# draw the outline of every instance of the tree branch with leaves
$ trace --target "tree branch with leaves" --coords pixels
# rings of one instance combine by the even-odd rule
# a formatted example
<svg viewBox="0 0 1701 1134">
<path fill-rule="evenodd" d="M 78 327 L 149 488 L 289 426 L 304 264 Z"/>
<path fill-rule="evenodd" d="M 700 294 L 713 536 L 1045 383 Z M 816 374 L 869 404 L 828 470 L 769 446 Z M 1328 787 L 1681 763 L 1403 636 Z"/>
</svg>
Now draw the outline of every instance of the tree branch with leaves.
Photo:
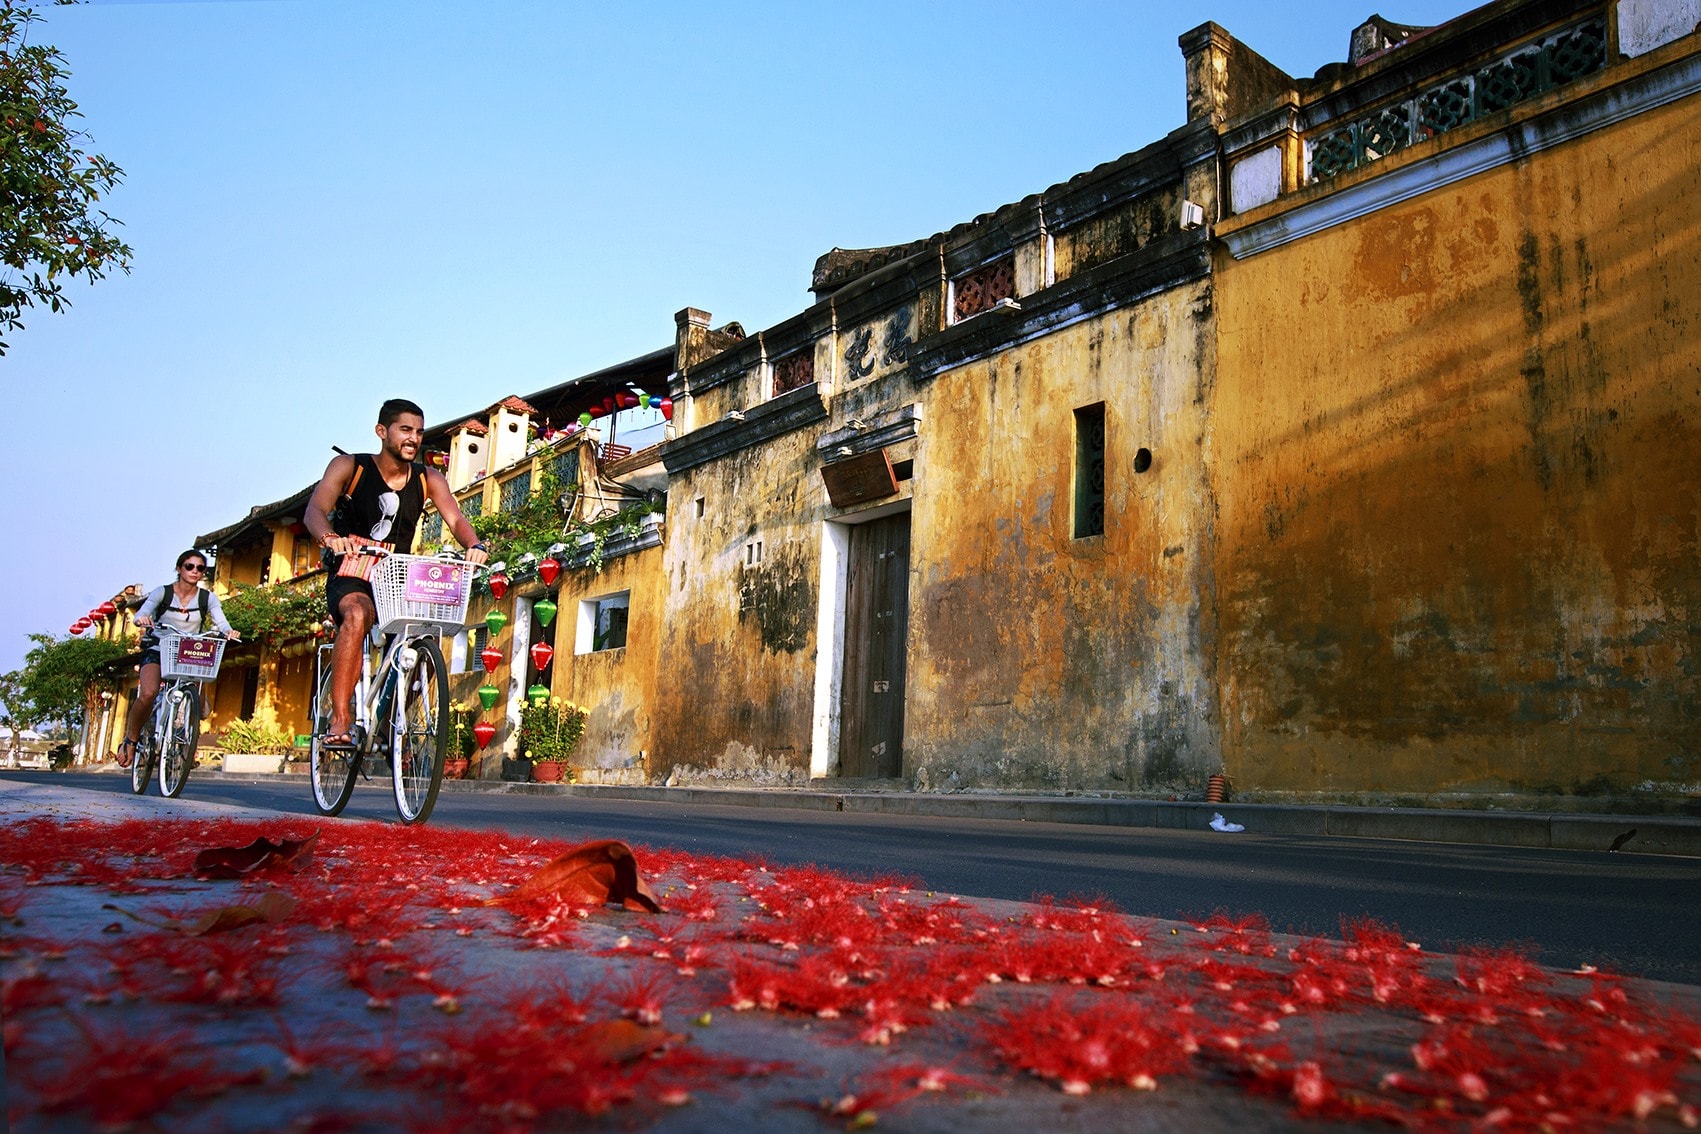
<svg viewBox="0 0 1701 1134">
<path fill-rule="evenodd" d="M 23 311 L 40 303 L 56 313 L 69 306 L 62 280 L 80 276 L 92 283 L 114 269 L 128 273 L 132 250 L 111 232 L 120 223 L 95 204 L 121 182 L 123 171 L 106 157 L 86 150 L 92 139 L 71 124 L 82 116 L 61 81 L 68 76 L 63 57 L 54 47 L 30 43 L 30 32 L 41 20 L 31 6 L 0 0 L 0 356 L 7 350 L 5 335 L 23 328 Z"/>
</svg>

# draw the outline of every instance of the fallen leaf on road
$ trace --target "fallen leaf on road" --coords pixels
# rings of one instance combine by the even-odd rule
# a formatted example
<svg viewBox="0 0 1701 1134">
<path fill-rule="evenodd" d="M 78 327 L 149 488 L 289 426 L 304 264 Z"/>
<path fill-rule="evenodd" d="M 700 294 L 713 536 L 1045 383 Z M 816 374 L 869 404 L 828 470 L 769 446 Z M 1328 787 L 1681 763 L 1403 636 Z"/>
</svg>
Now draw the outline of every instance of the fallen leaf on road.
<svg viewBox="0 0 1701 1134">
<path fill-rule="evenodd" d="M 226 847 L 203 850 L 195 857 L 194 872 L 199 876 L 214 879 L 239 879 L 264 868 L 279 866 L 291 871 L 299 871 L 311 863 L 315 844 L 319 835 L 317 831 L 306 839 L 274 841 L 263 837 L 244 847 Z"/>
<path fill-rule="evenodd" d="M 661 913 L 661 908 L 651 889 L 639 873 L 634 854 L 626 844 L 616 839 L 581 844 L 546 864 L 509 894 L 487 900 L 486 905 L 508 904 L 552 896 L 569 903 L 594 906 L 618 903 L 627 909 Z"/>
<path fill-rule="evenodd" d="M 114 910 L 132 919 L 157 928 L 178 932 L 186 936 L 197 936 L 230 931 L 253 923 L 281 921 L 295 909 L 297 902 L 292 896 L 271 890 L 252 905 L 232 905 L 215 908 L 191 919 L 150 918 L 108 903 L 101 908 Z"/>
</svg>

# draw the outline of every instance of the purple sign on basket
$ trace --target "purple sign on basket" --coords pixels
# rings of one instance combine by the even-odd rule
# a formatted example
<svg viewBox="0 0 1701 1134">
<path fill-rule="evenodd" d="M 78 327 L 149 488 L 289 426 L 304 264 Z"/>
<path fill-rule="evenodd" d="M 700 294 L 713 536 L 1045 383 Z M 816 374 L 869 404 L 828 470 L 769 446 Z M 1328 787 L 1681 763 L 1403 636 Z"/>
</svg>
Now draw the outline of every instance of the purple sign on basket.
<svg viewBox="0 0 1701 1134">
<path fill-rule="evenodd" d="M 463 565 L 440 562 L 415 562 L 408 565 L 403 591 L 404 601 L 441 605 L 459 605 L 463 594 Z"/>
<path fill-rule="evenodd" d="M 218 654 L 219 644 L 216 640 L 183 638 L 178 640 L 176 658 L 178 666 L 187 666 L 201 668 L 212 667 Z"/>
</svg>

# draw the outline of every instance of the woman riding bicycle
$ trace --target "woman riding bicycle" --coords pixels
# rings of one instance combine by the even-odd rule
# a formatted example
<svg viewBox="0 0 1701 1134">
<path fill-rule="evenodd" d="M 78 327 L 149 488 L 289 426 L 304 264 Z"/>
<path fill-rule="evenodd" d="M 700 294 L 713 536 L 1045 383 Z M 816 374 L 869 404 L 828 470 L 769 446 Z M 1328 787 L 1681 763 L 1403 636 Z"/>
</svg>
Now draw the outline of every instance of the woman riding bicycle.
<svg viewBox="0 0 1701 1134">
<path fill-rule="evenodd" d="M 206 557 L 197 550 L 182 552 L 176 561 L 177 579 L 150 592 L 138 607 L 134 625 L 143 630 L 139 690 L 127 713 L 123 740 L 114 756 L 120 766 L 128 769 L 134 757 L 135 745 L 150 716 L 161 685 L 160 652 L 161 629 L 186 634 L 201 633 L 207 622 L 233 640 L 241 638 L 225 618 L 217 595 L 201 586 L 207 570 Z"/>
</svg>

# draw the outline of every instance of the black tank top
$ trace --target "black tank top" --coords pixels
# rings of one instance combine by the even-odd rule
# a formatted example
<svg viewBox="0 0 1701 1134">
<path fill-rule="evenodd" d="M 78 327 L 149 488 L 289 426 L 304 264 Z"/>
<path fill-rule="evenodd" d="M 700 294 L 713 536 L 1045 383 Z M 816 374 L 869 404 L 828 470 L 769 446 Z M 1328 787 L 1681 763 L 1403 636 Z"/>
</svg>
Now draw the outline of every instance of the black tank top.
<svg viewBox="0 0 1701 1134">
<path fill-rule="evenodd" d="M 362 537 L 390 544 L 403 553 L 410 550 L 424 501 L 424 478 L 419 465 L 409 464 L 409 480 L 400 491 L 389 489 L 371 454 L 356 454 L 357 478 L 351 491 L 340 498 L 331 524 L 337 535 Z"/>
</svg>

